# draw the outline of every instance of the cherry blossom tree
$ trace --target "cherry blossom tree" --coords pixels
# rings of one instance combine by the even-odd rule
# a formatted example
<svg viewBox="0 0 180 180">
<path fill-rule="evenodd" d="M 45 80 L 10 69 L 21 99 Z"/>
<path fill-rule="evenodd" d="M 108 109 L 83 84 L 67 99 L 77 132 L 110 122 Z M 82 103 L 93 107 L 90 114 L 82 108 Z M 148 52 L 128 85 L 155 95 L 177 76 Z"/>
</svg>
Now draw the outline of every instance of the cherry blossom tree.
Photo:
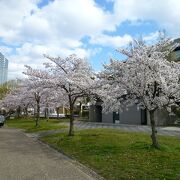
<svg viewBox="0 0 180 180">
<path fill-rule="evenodd" d="M 100 79 L 99 84 L 102 87 L 97 90 L 103 101 L 103 106 L 105 111 L 122 110 L 126 107 L 127 108 L 135 104 L 140 108 L 145 109 L 149 112 L 152 132 L 151 136 L 152 144 L 155 148 L 159 148 L 159 144 L 157 138 L 156 122 L 155 121 L 154 114 L 156 110 L 166 108 L 169 110 L 171 106 L 177 106 L 180 99 L 180 86 L 179 82 L 180 74 L 180 64 L 175 62 L 169 62 L 167 58 L 169 54 L 177 45 L 172 45 L 172 40 L 166 38 L 159 40 L 155 45 L 147 45 L 139 41 L 135 41 L 130 48 L 117 50 L 128 58 L 126 61 L 111 60 L 110 64 L 104 66 L 104 70 L 99 74 Z"/>
<path fill-rule="evenodd" d="M 27 70 L 23 73 L 26 74 L 31 79 L 35 79 L 40 81 L 41 85 L 45 88 L 49 88 L 56 91 L 59 95 L 59 101 L 63 102 L 64 104 L 68 104 L 68 106 L 70 110 L 70 121 L 69 136 L 74 135 L 74 107 L 76 100 L 80 97 L 86 96 L 90 91 L 89 89 L 92 83 L 93 79 L 93 75 L 91 67 L 85 59 L 78 58 L 76 55 L 69 55 L 71 56 L 64 58 L 60 58 L 62 57 L 55 58 L 48 56 L 45 57 L 51 62 L 49 63 L 45 63 L 45 70 L 32 69 L 30 66 L 26 66 Z"/>
<path fill-rule="evenodd" d="M 39 126 L 40 111 L 43 106 L 45 107 L 46 115 L 48 116 L 46 116 L 48 119 L 49 111 L 49 100 L 53 95 L 49 88 L 42 85 L 41 81 L 36 78 L 28 78 L 30 79 L 26 80 L 23 86 L 24 90 L 23 92 L 28 92 L 30 94 L 29 97 L 29 98 L 31 97 L 33 99 L 34 103 L 35 111 L 36 123 L 36 127 Z"/>
<path fill-rule="evenodd" d="M 1 109 L 5 109 L 6 110 L 6 114 L 10 114 L 15 112 L 17 108 L 19 103 L 17 102 L 19 101 L 18 97 L 14 95 L 10 92 L 0 101 L 0 107 Z"/>
<path fill-rule="evenodd" d="M 5 108 L 9 113 L 10 115 L 12 111 L 13 112 L 17 112 L 18 117 L 20 116 L 21 112 L 21 111 L 25 111 L 27 114 L 27 108 L 33 103 L 32 100 L 33 99 L 31 93 L 27 91 L 26 90 L 23 86 L 17 86 L 17 87 L 11 90 L 2 100 L 0 104 L 1 108 Z"/>
<path fill-rule="evenodd" d="M 35 114 L 35 122 L 36 127 L 39 126 L 40 110 L 40 109 L 44 102 L 45 103 L 47 104 L 48 102 L 44 100 L 47 100 L 50 94 L 49 91 L 50 93 L 49 89 L 45 88 L 43 88 L 39 81 L 37 81 L 30 79 L 24 79 L 26 80 L 22 80 L 20 84 L 7 95 L 2 101 L 1 105 L 7 109 L 11 110 L 16 109 L 19 118 L 22 110 L 24 110 L 26 115 L 27 115 L 27 110 L 29 106 L 33 107 L 36 113 Z"/>
<path fill-rule="evenodd" d="M 41 99 L 41 104 L 40 104 L 42 109 L 44 109 L 46 119 L 47 119 L 48 122 L 49 118 L 49 113 L 50 109 L 56 109 L 56 111 L 58 107 L 66 106 L 67 102 L 68 101 L 62 98 L 64 98 L 62 94 L 60 92 L 58 93 L 56 89 L 48 88 L 47 90 L 46 88 L 46 93 L 44 93 Z M 57 111 L 57 118 L 59 117 Z"/>
</svg>

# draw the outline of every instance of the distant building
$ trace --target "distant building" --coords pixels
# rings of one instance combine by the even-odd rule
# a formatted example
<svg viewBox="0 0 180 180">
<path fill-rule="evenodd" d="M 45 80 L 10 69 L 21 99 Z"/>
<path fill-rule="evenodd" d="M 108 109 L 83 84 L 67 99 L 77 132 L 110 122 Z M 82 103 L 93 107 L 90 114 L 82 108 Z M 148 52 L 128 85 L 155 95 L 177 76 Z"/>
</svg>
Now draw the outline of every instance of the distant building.
<svg viewBox="0 0 180 180">
<path fill-rule="evenodd" d="M 149 113 L 145 110 L 138 109 L 140 110 L 138 110 L 136 105 L 129 107 L 129 109 L 122 112 L 118 111 L 116 112 L 112 112 L 106 113 L 102 112 L 102 110 L 101 103 L 98 103 L 98 101 L 95 105 L 91 105 L 90 107 L 89 114 L 89 121 L 94 122 L 110 123 L 119 124 L 139 125 L 150 125 L 150 120 Z M 168 112 L 164 109 L 165 110 L 157 110 L 155 113 L 155 117 L 156 125 L 159 126 L 173 125 L 176 119 L 176 116 L 170 116 Z"/>
<path fill-rule="evenodd" d="M 171 53 L 170 53 L 169 57 L 168 57 L 170 61 L 174 61 L 179 62 L 180 60 L 180 38 L 177 39 L 176 40 L 175 38 L 174 43 L 177 43 L 178 44 L 178 48 L 177 46 L 174 51 Z"/>
<path fill-rule="evenodd" d="M 2 84 L 6 82 L 7 81 L 8 71 L 8 58 L 7 60 L 4 56 L 0 51 L 0 84 Z"/>
<path fill-rule="evenodd" d="M 175 43 L 178 43 L 179 45 L 178 46 L 174 51 L 176 55 L 176 61 L 180 61 L 180 42 L 180 38 L 178 39 L 177 40 L 176 38 Z"/>
</svg>

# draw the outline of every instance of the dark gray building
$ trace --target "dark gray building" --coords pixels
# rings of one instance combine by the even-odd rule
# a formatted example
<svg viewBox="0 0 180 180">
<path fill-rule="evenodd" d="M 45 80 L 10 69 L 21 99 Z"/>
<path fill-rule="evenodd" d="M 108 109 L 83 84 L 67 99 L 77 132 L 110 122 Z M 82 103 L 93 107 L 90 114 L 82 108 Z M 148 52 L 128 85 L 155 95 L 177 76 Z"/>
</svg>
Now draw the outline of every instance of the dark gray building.
<svg viewBox="0 0 180 180">
<path fill-rule="evenodd" d="M 106 113 L 102 112 L 102 108 L 100 104 L 97 103 L 96 105 L 91 105 L 89 111 L 89 121 L 94 122 L 110 123 L 119 124 L 139 125 L 150 125 L 150 120 L 148 112 L 145 110 L 140 109 L 138 110 L 136 105 L 135 105 L 131 107 L 127 110 L 125 110 L 122 112 L 116 112 Z M 176 116 L 171 116 L 165 109 L 163 110 L 157 110 L 155 113 L 155 117 L 156 125 L 160 126 L 173 125 L 176 119 Z"/>
<path fill-rule="evenodd" d="M 118 111 L 120 112 L 104 113 L 103 114 L 102 109 L 101 105 L 99 105 L 95 104 L 97 105 L 92 105 L 90 106 L 89 115 L 89 120 L 92 121 L 96 122 L 111 123 L 122 124 L 139 125 L 146 125 L 147 123 L 147 115 L 146 110 L 138 110 L 136 105 L 135 105 L 131 107 L 127 110 L 125 110 L 122 112 Z"/>
</svg>

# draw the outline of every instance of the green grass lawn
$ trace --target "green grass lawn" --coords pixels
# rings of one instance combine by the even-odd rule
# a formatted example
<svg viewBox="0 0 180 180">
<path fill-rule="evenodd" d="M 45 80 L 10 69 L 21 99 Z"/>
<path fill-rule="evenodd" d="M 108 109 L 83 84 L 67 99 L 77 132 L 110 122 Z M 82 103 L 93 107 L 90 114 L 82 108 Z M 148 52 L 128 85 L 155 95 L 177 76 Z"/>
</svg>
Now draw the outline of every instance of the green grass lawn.
<svg viewBox="0 0 180 180">
<path fill-rule="evenodd" d="M 85 130 L 77 132 L 74 137 L 68 137 L 67 133 L 50 135 L 42 138 L 42 140 L 52 145 L 56 148 L 62 151 L 66 154 L 76 159 L 82 163 L 92 168 L 101 175 L 107 179 L 111 180 L 118 179 L 125 179 L 148 180 L 163 179 L 161 180 L 170 179 L 180 179 L 180 138 L 174 137 L 159 136 L 159 140 L 162 145 L 160 150 L 155 149 L 150 146 L 151 143 L 149 135 L 141 133 L 136 133 L 124 132 L 116 130 L 104 129 L 92 129 L 90 130 Z"/>
<path fill-rule="evenodd" d="M 40 119 L 39 123 L 40 125 L 39 127 L 35 127 L 35 122 L 34 118 L 17 118 L 15 119 L 10 119 L 6 121 L 6 125 L 9 127 L 11 127 L 23 129 L 27 132 L 35 132 L 49 130 L 56 130 L 64 128 L 67 128 L 67 126 L 62 124 L 62 122 L 66 122 L 69 120 L 67 119 L 49 119 L 47 122 L 46 119 Z"/>
</svg>

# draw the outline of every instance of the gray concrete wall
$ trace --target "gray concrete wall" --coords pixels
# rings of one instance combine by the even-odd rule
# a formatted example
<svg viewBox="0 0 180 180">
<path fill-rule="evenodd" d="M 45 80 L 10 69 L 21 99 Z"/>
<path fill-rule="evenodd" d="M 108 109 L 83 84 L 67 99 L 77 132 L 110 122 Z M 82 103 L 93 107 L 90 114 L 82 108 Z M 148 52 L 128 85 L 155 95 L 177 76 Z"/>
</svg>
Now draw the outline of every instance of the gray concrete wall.
<svg viewBox="0 0 180 180">
<path fill-rule="evenodd" d="M 89 121 L 94 122 L 102 122 L 102 110 L 101 112 L 102 107 L 101 106 L 91 105 L 89 111 Z"/>
<path fill-rule="evenodd" d="M 137 125 L 141 125 L 141 110 L 137 110 L 137 106 L 136 105 L 131 107 L 130 106 L 129 110 L 125 110 L 121 113 L 120 114 L 120 119 L 119 117 L 120 121 L 120 124 L 126 124 Z"/>
<path fill-rule="evenodd" d="M 161 109 L 163 110 L 156 110 L 155 115 L 155 121 L 157 126 L 165 126 L 174 124 L 175 120 L 176 120 L 176 116 L 169 116 L 169 114 L 166 109 Z M 147 124 L 150 125 L 150 117 L 148 112 L 147 115 Z"/>
<path fill-rule="evenodd" d="M 113 113 L 109 113 L 105 114 L 107 113 L 102 113 L 102 122 L 105 123 L 113 123 Z"/>
<path fill-rule="evenodd" d="M 119 123 L 122 124 L 140 125 L 141 125 L 141 110 L 137 110 L 137 106 L 136 105 L 131 107 L 130 106 L 129 110 L 125 110 L 119 114 Z M 108 114 L 104 113 L 102 115 L 102 122 L 107 123 L 114 123 L 113 118 L 113 112 L 111 113 L 106 113 Z M 116 122 L 118 122 L 117 120 L 116 118 Z"/>
<path fill-rule="evenodd" d="M 135 104 L 134 106 L 130 107 L 128 111 L 126 110 L 123 111 L 119 116 L 119 123 L 121 124 L 140 125 L 142 124 L 143 113 L 142 115 L 141 111 L 143 110 L 137 110 L 137 106 Z M 89 121 L 96 122 L 110 123 L 114 123 L 113 118 L 113 113 L 102 113 L 101 109 L 99 105 L 97 107 L 94 105 L 93 104 L 90 108 L 89 113 Z M 164 126 L 174 124 L 175 120 L 176 120 L 176 116 L 169 116 L 169 114 L 165 109 L 163 110 L 157 110 L 155 113 L 155 117 L 156 125 L 159 126 Z M 150 125 L 150 121 L 149 114 L 147 111 L 147 125 Z M 117 120 L 116 122 L 118 122 Z"/>
</svg>

